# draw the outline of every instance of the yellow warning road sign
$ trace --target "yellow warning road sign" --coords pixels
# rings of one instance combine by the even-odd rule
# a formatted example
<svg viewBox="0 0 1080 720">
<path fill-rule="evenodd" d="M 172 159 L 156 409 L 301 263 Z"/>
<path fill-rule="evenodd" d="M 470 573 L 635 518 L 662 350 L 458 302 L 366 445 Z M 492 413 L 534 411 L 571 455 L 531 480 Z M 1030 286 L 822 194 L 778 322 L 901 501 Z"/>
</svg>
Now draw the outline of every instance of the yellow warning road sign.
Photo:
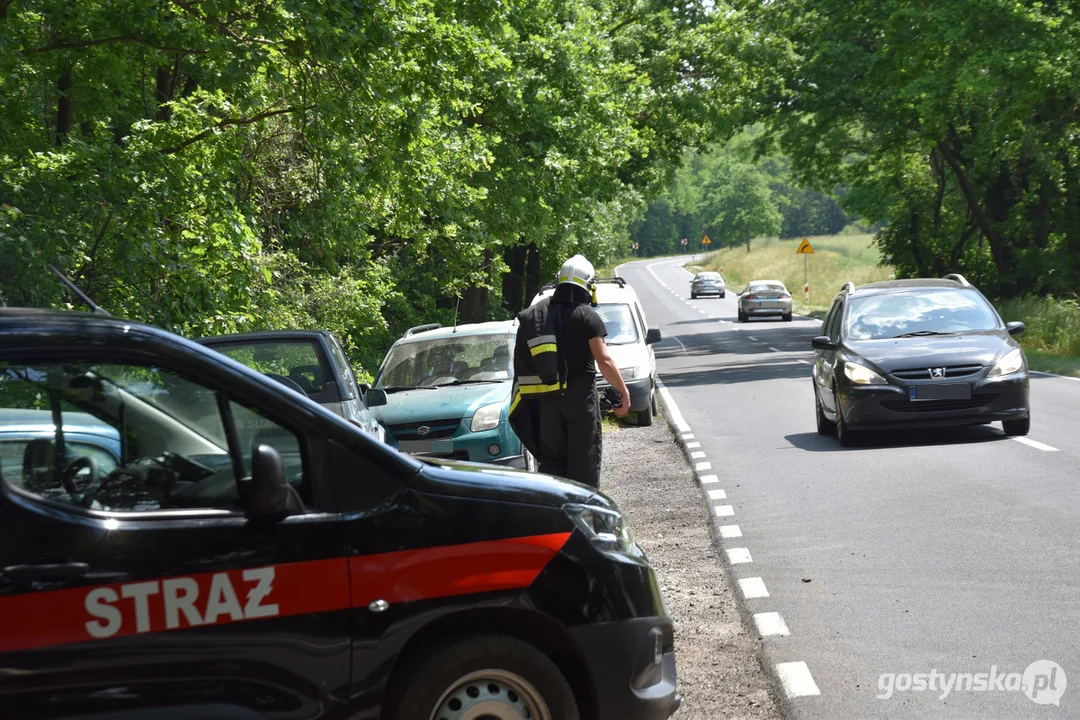
<svg viewBox="0 0 1080 720">
<path fill-rule="evenodd" d="M 814 254 L 814 250 L 807 238 L 804 238 L 802 242 L 796 251 L 797 254 Z"/>
<path fill-rule="evenodd" d="M 702 241 L 703 246 L 704 245 L 709 245 L 712 243 L 711 242 L 710 238 L 706 235 L 705 235 Z"/>
</svg>

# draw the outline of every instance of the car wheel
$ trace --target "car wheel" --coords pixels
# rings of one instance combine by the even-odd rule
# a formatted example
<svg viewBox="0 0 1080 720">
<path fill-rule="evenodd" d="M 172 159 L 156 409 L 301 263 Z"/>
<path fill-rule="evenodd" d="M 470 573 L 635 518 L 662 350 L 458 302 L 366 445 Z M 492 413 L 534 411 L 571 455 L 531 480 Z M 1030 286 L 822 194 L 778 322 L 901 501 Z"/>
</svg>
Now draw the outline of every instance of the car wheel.
<svg viewBox="0 0 1080 720">
<path fill-rule="evenodd" d="M 836 424 L 826 418 L 816 388 L 815 390 L 815 404 L 816 422 L 817 434 L 825 436 L 836 434 Z"/>
<path fill-rule="evenodd" d="M 647 427 L 653 425 L 653 406 L 651 402 L 644 409 L 636 413 L 636 424 L 640 427 Z"/>
<path fill-rule="evenodd" d="M 742 323 L 746 322 L 746 314 L 740 309 L 738 312 L 738 322 Z"/>
<path fill-rule="evenodd" d="M 782 320 L 786 322 L 788 322 L 792 321 L 792 313 L 789 313 L 782 316 Z"/>
<path fill-rule="evenodd" d="M 690 299 L 693 300 L 697 299 L 697 298 L 696 294 L 692 293 L 691 292 Z"/>
<path fill-rule="evenodd" d="M 396 720 L 441 720 L 445 718 L 532 718 L 536 720 L 579 720 L 579 711 L 572 691 L 564 676 L 550 658 L 533 646 L 510 636 L 491 634 L 454 642 L 432 652 L 427 652 L 395 674 L 403 680 L 391 687 L 392 709 L 388 716 Z"/>
<path fill-rule="evenodd" d="M 834 399 L 836 410 L 835 432 L 839 445 L 843 447 L 853 447 L 857 438 L 857 434 L 850 430 L 844 417 L 840 403 L 839 395 L 834 391 Z"/>
<path fill-rule="evenodd" d="M 1007 420 L 1002 422 L 1003 429 L 1006 436 L 1012 437 L 1017 436 L 1024 436 L 1028 434 L 1030 429 L 1030 416 L 1021 419 Z"/>
<path fill-rule="evenodd" d="M 725 292 L 721 292 L 719 295 L 720 300 L 721 299 L 723 299 L 726 297 L 726 293 Z"/>
</svg>

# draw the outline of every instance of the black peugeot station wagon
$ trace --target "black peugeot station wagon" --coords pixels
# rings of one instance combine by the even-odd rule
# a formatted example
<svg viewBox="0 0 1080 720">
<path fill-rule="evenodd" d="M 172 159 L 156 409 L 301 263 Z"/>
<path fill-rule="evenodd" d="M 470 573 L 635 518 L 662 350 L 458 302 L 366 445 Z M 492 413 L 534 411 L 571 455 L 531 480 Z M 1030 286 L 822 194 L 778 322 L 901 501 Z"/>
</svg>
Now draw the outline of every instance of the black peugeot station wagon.
<svg viewBox="0 0 1080 720">
<path fill-rule="evenodd" d="M 590 488 L 555 478 L 488 466 L 417 460 L 398 453 L 307 398 L 208 348 L 155 328 L 100 315 L 0 309 L 0 409 L 48 412 L 49 427 L 0 434 L 0 716 L 15 718 L 386 718 L 392 720 L 525 717 L 550 719 L 667 719 L 677 708 L 673 631 L 653 572 L 614 502 Z M 120 450 L 109 463 L 67 434 L 76 417 Z"/>
<path fill-rule="evenodd" d="M 963 276 L 954 274 L 941 279 L 895 280 L 856 287 L 848 282 L 837 296 L 822 325 L 822 334 L 811 342 L 817 351 L 813 371 L 817 427 L 819 434 L 836 434 L 841 445 L 851 444 L 859 431 L 1001 422 L 1006 435 L 1027 435 L 1030 426 L 1029 381 L 1025 356 L 1013 336 L 1024 332 L 1023 322 L 1004 323 L 992 305 Z"/>
</svg>

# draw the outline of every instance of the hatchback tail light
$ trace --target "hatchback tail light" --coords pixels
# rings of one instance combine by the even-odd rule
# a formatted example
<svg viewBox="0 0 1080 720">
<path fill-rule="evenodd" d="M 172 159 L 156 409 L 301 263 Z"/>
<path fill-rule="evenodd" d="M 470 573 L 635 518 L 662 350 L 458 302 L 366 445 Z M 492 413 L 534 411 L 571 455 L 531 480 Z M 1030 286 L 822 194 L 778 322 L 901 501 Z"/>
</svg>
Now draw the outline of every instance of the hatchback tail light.
<svg viewBox="0 0 1080 720">
<path fill-rule="evenodd" d="M 747 295 L 745 299 L 752 300 L 757 299 L 757 297 L 755 295 L 751 294 L 749 295 Z"/>
<path fill-rule="evenodd" d="M 781 294 L 779 297 L 779 299 L 790 299 L 791 296 L 787 294 Z"/>
</svg>

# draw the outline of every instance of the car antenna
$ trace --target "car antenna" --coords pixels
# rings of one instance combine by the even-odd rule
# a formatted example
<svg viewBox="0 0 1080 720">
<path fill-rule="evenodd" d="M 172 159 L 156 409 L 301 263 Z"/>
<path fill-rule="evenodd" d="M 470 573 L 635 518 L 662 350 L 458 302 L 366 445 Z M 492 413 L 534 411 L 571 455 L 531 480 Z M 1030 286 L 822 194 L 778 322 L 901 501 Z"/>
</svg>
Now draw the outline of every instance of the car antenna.
<svg viewBox="0 0 1080 720">
<path fill-rule="evenodd" d="M 92 312 L 106 316 L 112 315 L 96 304 L 69 279 L 53 265 L 49 264 L 47 267 L 56 275 L 63 285 L 70 290 L 92 310 Z"/>
</svg>

